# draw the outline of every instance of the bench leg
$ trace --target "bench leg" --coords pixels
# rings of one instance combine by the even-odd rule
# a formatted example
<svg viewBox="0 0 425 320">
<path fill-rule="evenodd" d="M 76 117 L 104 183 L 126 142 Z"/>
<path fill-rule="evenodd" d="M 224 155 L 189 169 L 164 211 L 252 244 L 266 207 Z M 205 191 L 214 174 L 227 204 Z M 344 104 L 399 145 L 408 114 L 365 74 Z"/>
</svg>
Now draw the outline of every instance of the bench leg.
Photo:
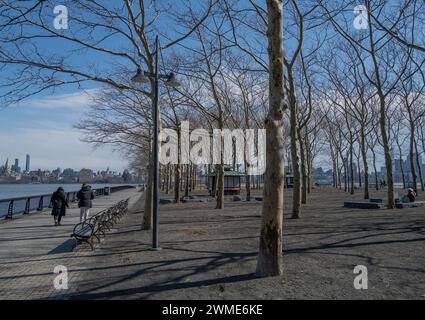
<svg viewBox="0 0 425 320">
<path fill-rule="evenodd" d="M 99 244 L 100 242 L 100 238 L 97 234 L 93 234 L 94 238 L 95 236 L 98 241 Z"/>
</svg>

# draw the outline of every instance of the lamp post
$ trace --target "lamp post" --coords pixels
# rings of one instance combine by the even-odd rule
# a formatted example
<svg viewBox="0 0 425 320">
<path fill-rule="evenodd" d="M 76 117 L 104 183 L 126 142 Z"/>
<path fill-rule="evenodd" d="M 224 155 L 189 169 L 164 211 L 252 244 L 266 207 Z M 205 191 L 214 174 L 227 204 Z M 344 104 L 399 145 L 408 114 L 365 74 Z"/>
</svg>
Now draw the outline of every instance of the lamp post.
<svg viewBox="0 0 425 320">
<path fill-rule="evenodd" d="M 153 234 L 152 238 L 154 250 L 160 250 L 158 238 L 158 197 L 159 189 L 158 191 L 159 173 L 159 146 L 158 142 L 159 130 L 159 110 L 158 106 L 159 96 L 159 80 L 161 79 L 165 81 L 165 85 L 172 88 L 180 86 L 180 84 L 173 72 L 167 75 L 159 74 L 158 69 L 159 52 L 160 48 L 158 35 L 155 41 L 155 60 L 154 73 L 146 72 L 139 68 L 136 74 L 132 79 L 133 82 L 140 83 L 148 83 L 152 80 L 154 80 L 154 94 L 152 108 L 152 116 L 154 128 L 153 137 L 153 149 L 152 147 L 153 159 L 152 173 L 153 179 L 152 205 L 153 223 Z"/>
</svg>

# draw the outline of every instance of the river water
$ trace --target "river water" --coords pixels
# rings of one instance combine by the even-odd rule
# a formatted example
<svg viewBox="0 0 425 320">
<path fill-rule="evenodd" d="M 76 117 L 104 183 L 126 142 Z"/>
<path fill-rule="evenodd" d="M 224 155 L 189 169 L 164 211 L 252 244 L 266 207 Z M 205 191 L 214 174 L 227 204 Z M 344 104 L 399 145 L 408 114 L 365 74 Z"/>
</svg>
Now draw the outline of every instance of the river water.
<svg viewBox="0 0 425 320">
<path fill-rule="evenodd" d="M 48 194 L 52 193 L 57 190 L 58 187 L 62 186 L 65 190 L 67 192 L 77 191 L 81 188 L 81 184 L 63 184 L 65 185 L 57 184 L 0 184 L 0 200 L 5 199 L 19 197 L 31 196 Z M 99 188 L 108 187 L 119 186 L 119 184 L 91 184 L 92 188 Z"/>
<path fill-rule="evenodd" d="M 65 190 L 65 192 L 72 192 L 77 191 L 81 188 L 81 184 L 63 184 L 65 185 L 57 184 L 0 184 L 0 219 L 4 218 L 7 213 L 9 202 L 1 202 L 1 200 L 6 199 L 23 197 L 43 195 L 51 194 L 56 191 L 58 187 L 62 186 Z M 91 184 L 93 189 L 99 188 L 119 186 L 123 184 Z M 18 211 L 22 211 L 25 207 L 25 200 L 15 201 L 15 207 Z M 38 207 L 38 199 L 36 198 L 31 201 L 31 209 Z M 50 200 L 46 199 L 47 203 Z"/>
</svg>

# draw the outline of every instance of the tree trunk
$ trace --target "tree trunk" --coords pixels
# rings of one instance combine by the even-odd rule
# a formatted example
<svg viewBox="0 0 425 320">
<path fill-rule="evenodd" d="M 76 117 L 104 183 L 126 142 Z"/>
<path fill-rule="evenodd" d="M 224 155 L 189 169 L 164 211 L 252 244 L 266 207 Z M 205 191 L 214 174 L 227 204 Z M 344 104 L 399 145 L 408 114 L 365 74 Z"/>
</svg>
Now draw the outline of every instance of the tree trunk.
<svg viewBox="0 0 425 320">
<path fill-rule="evenodd" d="M 367 158 L 366 138 L 364 131 L 365 130 L 362 130 L 361 135 L 361 150 L 363 162 L 364 170 L 364 199 L 370 199 L 369 186 L 369 170 Z"/>
<path fill-rule="evenodd" d="M 168 164 L 167 167 L 166 183 L 165 188 L 165 193 L 168 195 L 170 192 L 170 188 L 171 172 L 171 164 Z"/>
<path fill-rule="evenodd" d="M 406 189 L 406 181 L 404 169 L 403 164 L 402 154 L 402 150 L 400 145 L 401 144 L 397 143 L 399 154 L 399 162 L 400 168 L 402 175 L 403 189 Z"/>
<path fill-rule="evenodd" d="M 181 165 L 181 173 L 180 186 L 180 190 L 181 192 L 184 191 L 184 186 L 185 178 L 184 180 L 185 174 L 185 165 Z"/>
<path fill-rule="evenodd" d="M 290 135 L 291 141 L 290 145 L 291 149 L 292 170 L 294 182 L 293 193 L 293 199 L 292 218 L 296 219 L 300 218 L 301 196 L 301 182 L 300 163 L 298 155 L 297 138 L 298 134 L 297 129 L 298 124 L 297 117 L 297 104 L 295 92 L 295 85 L 291 69 L 288 69 L 289 94 L 290 110 Z"/>
<path fill-rule="evenodd" d="M 421 190 L 422 192 L 425 191 L 424 181 L 422 173 L 422 167 L 421 169 L 422 164 L 420 160 L 420 158 L 417 147 L 416 140 L 415 142 L 415 147 L 416 161 L 418 168 L 418 173 L 421 184 Z"/>
<path fill-rule="evenodd" d="M 216 205 L 216 209 L 224 209 L 224 164 L 220 164 L 216 165 L 216 171 L 217 175 L 216 179 L 217 187 L 216 185 L 217 190 Z"/>
<path fill-rule="evenodd" d="M 415 161 L 416 163 L 415 154 L 415 136 L 414 138 L 415 128 L 414 123 L 412 119 L 411 112 L 408 108 L 409 112 L 410 134 L 410 153 L 409 151 L 410 164 L 413 182 L 413 189 L 414 189 L 416 193 L 418 189 L 417 180 L 416 166 Z"/>
<path fill-rule="evenodd" d="M 246 173 L 245 178 L 246 196 L 246 201 L 251 201 L 251 178 L 249 170 L 250 165 L 246 160 L 246 155 L 245 157 L 245 167 Z"/>
<path fill-rule="evenodd" d="M 300 131 L 298 129 L 298 139 L 300 148 L 301 168 L 301 176 L 302 180 L 301 189 L 301 203 L 306 205 L 307 201 L 307 176 L 306 161 L 305 148 L 304 144 L 302 140 Z M 298 216 L 295 218 L 299 218 L 299 214 Z"/>
<path fill-rule="evenodd" d="M 362 186 L 362 179 L 360 165 L 360 157 L 358 157 L 356 158 L 357 162 L 357 174 L 359 186 L 360 189 Z"/>
<path fill-rule="evenodd" d="M 269 56 L 269 112 L 265 124 L 267 132 L 266 145 L 266 176 L 264 188 L 264 198 L 262 210 L 262 222 L 257 265 L 256 274 L 260 276 L 277 276 L 282 274 L 283 263 L 282 259 L 283 243 L 282 235 L 284 202 L 284 160 L 282 156 L 284 148 L 284 124 L 283 119 L 285 95 L 284 88 L 284 63 L 283 40 L 283 22 L 282 11 L 283 5 L 282 0 L 267 0 L 268 18 L 268 36 L 269 46 L 268 50 Z"/>
<path fill-rule="evenodd" d="M 379 189 L 379 181 L 377 169 L 376 162 L 376 154 L 374 150 L 372 149 L 373 160 L 373 164 L 375 176 L 375 187 L 378 192 Z"/>
<path fill-rule="evenodd" d="M 347 192 L 348 192 L 348 165 L 347 158 L 343 158 L 344 174 L 344 191 Z"/>
<path fill-rule="evenodd" d="M 185 180 L 185 197 L 189 197 L 189 181 L 190 183 L 189 177 L 190 171 L 189 166 L 190 166 L 189 164 L 185 166 L 185 173 L 186 171 Z"/>
<path fill-rule="evenodd" d="M 306 134 L 306 158 L 307 170 L 306 168 L 307 178 L 307 193 L 310 194 L 312 189 L 313 177 L 313 159 L 310 147 L 309 141 L 308 134 Z M 306 204 L 307 202 L 307 197 L 306 199 Z"/>
<path fill-rule="evenodd" d="M 342 169 L 339 164 L 339 156 L 337 152 L 336 153 L 336 167 L 338 171 L 337 176 L 339 189 L 342 190 L 342 177 L 341 179 L 342 173 Z"/>
<path fill-rule="evenodd" d="M 383 147 L 384 149 L 385 164 L 386 168 L 388 189 L 387 192 L 387 200 L 389 209 L 395 209 L 394 187 L 394 183 L 392 167 L 392 161 L 391 150 L 388 137 L 387 128 L 387 123 L 386 119 L 387 115 L 387 111 L 385 97 L 381 80 L 380 68 L 377 60 L 376 55 L 375 45 L 372 28 L 372 23 L 369 23 L 368 27 L 369 29 L 370 53 L 372 60 L 374 68 L 375 86 L 377 90 L 377 94 L 379 98 L 380 106 L 380 127 Z M 371 4 L 370 0 L 366 0 L 367 10 L 366 10 L 368 17 L 369 21 L 372 21 L 371 14 Z"/>
<path fill-rule="evenodd" d="M 337 167 L 336 163 L 335 154 L 331 144 L 330 145 L 330 150 L 332 161 L 332 168 L 333 186 L 335 188 L 337 188 Z"/>
<path fill-rule="evenodd" d="M 349 154 L 350 160 L 350 194 L 354 195 L 355 194 L 354 185 L 354 179 L 355 175 L 354 170 L 353 153 L 353 143 L 351 139 L 350 141 L 350 150 Z"/>
<path fill-rule="evenodd" d="M 174 176 L 175 174 L 174 187 L 174 202 L 176 203 L 180 203 L 180 188 L 181 172 L 181 168 L 180 164 L 179 164 L 175 166 Z"/>
</svg>

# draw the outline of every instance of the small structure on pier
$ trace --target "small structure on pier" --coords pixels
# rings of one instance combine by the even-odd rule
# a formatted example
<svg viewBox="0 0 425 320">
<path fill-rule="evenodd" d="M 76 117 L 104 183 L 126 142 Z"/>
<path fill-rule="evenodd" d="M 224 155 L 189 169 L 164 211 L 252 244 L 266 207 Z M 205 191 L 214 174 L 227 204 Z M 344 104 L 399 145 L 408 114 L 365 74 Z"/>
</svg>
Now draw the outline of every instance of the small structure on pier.
<svg viewBox="0 0 425 320">
<path fill-rule="evenodd" d="M 294 186 L 294 177 L 292 173 L 286 172 L 285 175 L 285 188 L 293 188 Z"/>
<path fill-rule="evenodd" d="M 241 177 L 245 177 L 245 174 L 240 172 L 234 171 L 229 167 L 225 167 L 224 176 L 224 195 L 239 195 L 241 191 Z M 207 187 L 210 195 L 215 196 L 217 191 L 217 187 L 218 173 L 214 172 L 204 175 L 207 179 Z"/>
</svg>

